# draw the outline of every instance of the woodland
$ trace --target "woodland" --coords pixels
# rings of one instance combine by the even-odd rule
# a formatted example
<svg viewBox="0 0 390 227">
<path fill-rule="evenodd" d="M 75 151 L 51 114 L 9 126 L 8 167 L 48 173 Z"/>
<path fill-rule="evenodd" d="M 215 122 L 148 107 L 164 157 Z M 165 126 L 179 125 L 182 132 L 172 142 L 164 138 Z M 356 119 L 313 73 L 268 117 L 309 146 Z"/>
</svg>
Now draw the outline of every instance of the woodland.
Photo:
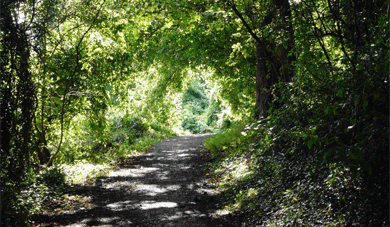
<svg viewBox="0 0 390 227">
<path fill-rule="evenodd" d="M 0 205 L 2 226 L 31 226 L 30 217 L 44 211 L 49 198 L 60 195 L 63 185 L 77 185 L 104 174 L 110 166 L 138 152 L 145 152 L 154 144 L 172 136 L 184 134 L 216 133 L 203 144 L 214 157 L 212 167 L 226 209 L 241 217 L 246 226 L 389 226 L 389 72 L 390 2 L 383 0 L 97 0 L 0 0 L 0 84 L 1 156 Z"/>
</svg>

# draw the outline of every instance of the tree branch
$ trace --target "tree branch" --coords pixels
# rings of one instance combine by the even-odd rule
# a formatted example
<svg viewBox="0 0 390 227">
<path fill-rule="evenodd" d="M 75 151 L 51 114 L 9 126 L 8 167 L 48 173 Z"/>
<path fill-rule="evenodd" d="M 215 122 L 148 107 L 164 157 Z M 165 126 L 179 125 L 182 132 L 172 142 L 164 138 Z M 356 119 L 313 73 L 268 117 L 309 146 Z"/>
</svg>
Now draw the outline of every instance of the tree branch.
<svg viewBox="0 0 390 227">
<path fill-rule="evenodd" d="M 246 28 L 250 34 L 255 40 L 259 45 L 262 45 L 262 41 L 260 39 L 253 31 L 253 30 L 246 21 L 243 17 L 241 13 L 238 10 L 235 4 L 234 0 L 232 0 L 232 4 L 229 4 L 230 3 L 226 1 L 228 0 L 225 0 L 227 3 L 232 9 L 236 14 L 242 22 L 243 24 Z"/>
<path fill-rule="evenodd" d="M 62 100 L 61 117 L 60 122 L 61 132 L 59 144 L 58 144 L 56 152 L 51 156 L 48 162 L 45 166 L 47 167 L 51 165 L 54 159 L 58 154 L 62 145 L 64 136 L 64 122 L 65 110 L 66 106 L 70 104 L 70 102 L 69 98 L 67 99 L 70 86 L 69 84 L 63 95 Z M 70 79 L 74 79 L 73 78 L 76 74 L 79 67 L 80 53 L 80 48 L 81 44 L 85 37 L 89 32 L 92 28 L 100 13 L 104 4 L 105 4 L 105 0 L 104 0 L 96 14 L 91 24 L 88 28 L 84 33 L 76 46 L 76 64 L 73 71 Z"/>
</svg>

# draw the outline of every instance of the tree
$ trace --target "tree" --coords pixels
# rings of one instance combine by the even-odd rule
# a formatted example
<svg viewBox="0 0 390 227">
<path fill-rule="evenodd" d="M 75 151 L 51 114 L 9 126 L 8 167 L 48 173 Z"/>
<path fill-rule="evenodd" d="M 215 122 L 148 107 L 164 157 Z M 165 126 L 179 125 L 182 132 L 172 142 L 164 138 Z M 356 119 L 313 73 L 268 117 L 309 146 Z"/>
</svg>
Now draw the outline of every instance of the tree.
<svg viewBox="0 0 390 227">
<path fill-rule="evenodd" d="M 0 115 L 1 129 L 1 158 L 0 162 L 1 170 L 0 191 L 2 200 L 0 205 L 2 219 L 0 224 L 7 225 L 13 224 L 22 225 L 25 219 L 17 217 L 13 211 L 15 211 L 16 196 L 20 187 L 25 179 L 26 173 L 31 166 L 30 159 L 31 152 L 32 122 L 35 106 L 35 90 L 33 84 L 29 61 L 30 54 L 29 50 L 30 46 L 26 29 L 27 24 L 20 23 L 17 18 L 17 6 L 15 2 L 11 1 L 7 2 L 2 2 L 0 14 L 1 40 L 1 61 L 0 65 L 1 79 L 1 94 L 0 98 L 1 108 Z"/>
<path fill-rule="evenodd" d="M 292 132 L 271 140 L 268 136 L 265 141 L 274 143 L 280 152 L 285 152 L 281 138 L 292 147 L 299 145 L 301 150 L 329 164 L 337 163 L 351 169 L 355 177 L 364 176 L 363 182 L 368 185 L 379 185 L 379 178 L 387 179 L 384 169 L 386 158 L 383 152 L 387 144 L 388 120 L 388 83 L 389 35 L 385 1 L 315 0 L 290 1 L 286 0 L 228 0 L 122 1 L 102 0 L 97 2 L 52 0 L 32 1 L 9 1 L 1 1 L 1 134 L 2 195 L 11 195 L 3 207 L 12 207 L 19 187 L 33 162 L 45 166 L 55 163 L 64 151 L 64 146 L 69 140 L 65 132 L 70 132 L 75 118 L 82 116 L 91 134 L 79 140 L 93 139 L 103 143 L 109 130 L 107 110 L 119 110 L 135 119 L 143 118 L 168 126 L 180 124 L 180 110 L 206 115 L 217 110 L 219 104 L 231 107 L 233 114 L 242 118 L 253 116 L 257 119 L 267 117 L 276 130 Z M 207 98 L 198 85 L 185 90 L 193 79 L 192 71 L 206 72 L 201 79 L 215 84 L 214 110 L 209 109 L 204 112 Z M 202 102 L 193 103 L 185 99 L 189 105 L 180 106 L 180 97 L 188 95 L 191 91 L 201 97 Z M 12 221 L 1 221 L 7 224 Z"/>
<path fill-rule="evenodd" d="M 94 43 L 87 45 L 94 27 L 100 23 L 100 19 L 105 1 L 103 1 L 96 7 L 92 7 L 85 2 L 83 3 L 71 2 L 67 5 L 65 2 L 49 0 L 36 5 L 38 11 L 35 17 L 34 24 L 40 32 L 36 37 L 34 49 L 35 55 L 39 57 L 33 60 L 34 67 L 34 75 L 37 82 L 39 102 L 34 120 L 36 138 L 35 147 L 37 161 L 41 166 L 46 167 L 51 165 L 56 157 L 60 152 L 63 144 L 67 126 L 73 117 L 85 109 L 84 105 L 89 102 L 96 104 L 91 106 L 104 111 L 104 107 L 99 99 L 104 97 L 104 89 L 107 77 L 99 77 L 100 81 L 96 80 L 97 76 L 86 76 L 90 73 L 91 65 L 95 62 L 92 58 L 88 63 L 84 60 L 88 58 L 89 52 Z M 87 15 L 80 11 L 74 12 L 75 7 L 88 10 Z M 95 67 L 94 73 L 99 74 L 100 67 Z M 58 137 L 56 134 L 57 129 L 60 132 Z M 80 24 L 81 20 L 86 23 Z"/>
<path fill-rule="evenodd" d="M 266 116 L 271 102 L 271 91 L 278 82 L 286 83 L 290 82 L 294 74 L 293 62 L 295 58 L 293 53 L 294 43 L 291 9 L 288 0 L 263 1 L 241 1 L 237 5 L 235 1 L 195 3 L 179 2 L 177 6 L 168 3 L 159 6 L 158 12 L 164 12 L 167 19 L 156 20 L 156 31 L 149 33 L 154 35 L 149 43 L 156 42 L 161 44 L 154 49 L 161 49 L 160 53 L 151 52 L 158 61 L 163 61 L 164 68 L 169 69 L 169 74 L 174 70 L 180 71 L 188 67 L 194 68 L 205 65 L 215 70 L 215 78 L 221 82 L 226 81 L 226 77 L 231 78 L 238 78 L 249 83 L 255 82 L 255 117 Z M 227 98 L 233 104 L 242 98 L 231 96 L 238 93 L 232 91 L 240 87 L 241 94 L 245 88 L 241 88 L 236 81 L 234 86 L 229 86 Z M 240 49 L 244 46 L 253 48 L 248 54 Z M 180 73 L 174 73 L 176 79 L 168 81 L 177 81 L 180 86 Z M 237 58 L 235 54 L 244 55 L 244 59 Z M 281 103 L 274 103 L 274 107 L 283 105 Z M 235 18 L 229 11 L 235 12 Z M 237 17 L 242 23 L 236 22 Z M 187 16 L 182 16 L 185 11 Z M 247 35 L 242 31 L 247 30 Z M 247 73 L 247 78 L 242 74 Z M 248 34 L 252 39 L 248 40 Z M 224 85 L 222 89 L 228 89 Z M 176 10 L 180 6 L 180 11 Z M 273 94 L 278 95 L 277 91 Z"/>
<path fill-rule="evenodd" d="M 290 5 L 289 0 L 275 0 L 271 2 L 250 2 L 243 1 L 240 6 L 242 9 L 243 13 L 238 8 L 234 0 L 230 1 L 225 1 L 235 13 L 251 36 L 255 40 L 256 54 L 256 105 L 255 118 L 266 117 L 268 111 L 270 99 L 270 92 L 273 85 L 280 82 L 287 83 L 291 81 L 294 71 L 292 64 L 294 60 L 294 56 L 292 52 L 294 45 L 294 39 Z M 248 22 L 249 19 L 251 21 L 252 27 Z M 244 18 L 243 12 L 247 16 Z"/>
</svg>

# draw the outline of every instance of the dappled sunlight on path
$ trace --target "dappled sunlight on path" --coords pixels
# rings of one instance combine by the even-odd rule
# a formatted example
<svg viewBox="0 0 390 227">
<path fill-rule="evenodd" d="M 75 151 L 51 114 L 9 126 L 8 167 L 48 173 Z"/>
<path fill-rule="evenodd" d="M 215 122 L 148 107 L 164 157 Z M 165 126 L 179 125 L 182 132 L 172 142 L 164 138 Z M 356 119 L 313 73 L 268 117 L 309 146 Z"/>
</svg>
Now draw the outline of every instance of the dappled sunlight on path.
<svg viewBox="0 0 390 227">
<path fill-rule="evenodd" d="M 87 191 L 79 192 L 92 197 L 90 209 L 79 210 L 68 214 L 64 213 L 43 218 L 44 222 L 41 226 L 169 226 L 230 226 L 223 215 L 216 208 L 213 189 L 207 186 L 203 166 L 209 157 L 201 152 L 202 141 L 209 135 L 189 135 L 169 139 L 152 147 L 151 151 L 145 154 L 132 157 L 126 164 L 97 181 L 96 186 L 92 187 Z"/>
</svg>

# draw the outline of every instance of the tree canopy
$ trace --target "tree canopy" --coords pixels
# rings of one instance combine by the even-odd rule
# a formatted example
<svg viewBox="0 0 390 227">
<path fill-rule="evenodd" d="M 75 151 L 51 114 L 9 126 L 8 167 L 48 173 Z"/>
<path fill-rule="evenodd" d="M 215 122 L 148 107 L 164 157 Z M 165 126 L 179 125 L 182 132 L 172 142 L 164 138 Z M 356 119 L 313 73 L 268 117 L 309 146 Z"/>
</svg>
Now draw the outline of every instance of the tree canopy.
<svg viewBox="0 0 390 227">
<path fill-rule="evenodd" d="M 0 2 L 1 144 L 1 224 L 25 225 L 27 218 L 19 218 L 22 212 L 16 205 L 21 188 L 29 184 L 29 176 L 54 164 L 67 163 L 93 156 L 94 152 L 106 152 L 125 143 L 129 146 L 138 138 L 158 132 L 169 134 L 168 131 L 201 133 L 227 129 L 237 121 L 247 125 L 257 122 L 247 150 L 260 156 L 277 153 L 293 163 L 292 158 L 299 163 L 306 162 L 304 153 L 325 165 L 350 170 L 352 178 L 361 182 L 361 193 L 381 193 L 377 199 L 361 196 L 362 200 L 373 199 L 372 206 L 358 215 L 363 216 L 388 204 L 389 130 L 389 2 L 382 0 L 295 0 L 158 0 L 154 1 L 138 0 L 69 0 L 6 0 Z M 387 212 L 378 214 L 378 224 L 388 213 L 388 205 Z M 361 225 L 369 224 L 367 220 L 359 219 Z M 346 215 L 348 224 L 353 217 Z"/>
</svg>

